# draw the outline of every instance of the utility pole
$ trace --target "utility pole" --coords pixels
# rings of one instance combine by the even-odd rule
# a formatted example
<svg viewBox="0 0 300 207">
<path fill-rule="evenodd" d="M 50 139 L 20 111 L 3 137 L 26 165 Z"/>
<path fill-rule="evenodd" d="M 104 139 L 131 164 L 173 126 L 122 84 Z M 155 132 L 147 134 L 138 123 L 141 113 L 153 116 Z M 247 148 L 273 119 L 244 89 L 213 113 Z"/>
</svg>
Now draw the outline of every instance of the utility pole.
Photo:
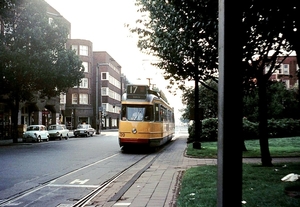
<svg viewBox="0 0 300 207">
<path fill-rule="evenodd" d="M 99 112 L 98 101 L 99 85 L 99 81 L 98 83 L 99 79 L 98 81 L 99 77 L 99 66 L 97 63 L 96 70 L 96 108 L 95 106 L 96 114 L 96 134 L 99 134 Z"/>
<path fill-rule="evenodd" d="M 217 202 L 217 207 L 225 207 L 229 206 L 234 207 L 242 206 L 242 145 L 243 139 L 241 139 L 242 135 L 242 71 L 241 67 L 242 59 L 241 29 L 242 23 L 242 1 L 238 0 L 219 0 L 219 25 L 218 29 L 219 33 L 219 44 L 218 48 L 219 54 L 219 72 L 218 95 L 218 159 Z M 237 136 L 237 139 L 232 138 Z"/>
</svg>

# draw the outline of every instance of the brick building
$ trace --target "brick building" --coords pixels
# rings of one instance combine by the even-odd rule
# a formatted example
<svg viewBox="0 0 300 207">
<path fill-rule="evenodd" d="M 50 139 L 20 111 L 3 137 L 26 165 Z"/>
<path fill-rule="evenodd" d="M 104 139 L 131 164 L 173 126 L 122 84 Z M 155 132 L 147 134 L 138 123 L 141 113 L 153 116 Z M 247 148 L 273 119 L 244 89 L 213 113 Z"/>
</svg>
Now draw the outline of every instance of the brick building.
<svg viewBox="0 0 300 207">
<path fill-rule="evenodd" d="M 121 74 L 121 67 L 114 58 L 104 51 L 93 51 L 94 63 L 94 77 L 96 77 L 94 90 L 97 95 L 97 88 L 100 96 L 95 96 L 95 105 L 98 105 L 99 112 L 98 115 L 99 120 L 102 124 L 103 128 L 114 128 L 118 127 L 119 116 L 121 101 L 122 88 L 124 88 L 123 83 L 121 78 L 123 78 Z M 97 87 L 97 82 L 99 84 Z"/>
<path fill-rule="evenodd" d="M 61 122 L 65 123 L 70 129 L 72 129 L 81 123 L 88 123 L 95 126 L 94 119 L 94 114 L 93 107 L 94 103 L 92 97 L 94 96 L 93 92 L 93 83 L 94 79 L 93 72 L 93 51 L 92 42 L 88 40 L 78 39 L 69 39 L 67 42 L 67 47 L 74 50 L 81 60 L 84 67 L 84 77 L 79 85 L 69 89 L 67 93 L 61 95 L 60 103 L 61 109 Z"/>
<path fill-rule="evenodd" d="M 299 66 L 297 63 L 297 57 L 295 56 L 290 56 L 286 58 L 280 66 L 280 68 L 274 72 L 270 78 L 272 80 L 280 81 L 284 82 L 287 88 L 297 87 L 299 86 L 299 82 L 298 75 L 297 71 L 299 71 Z M 283 57 L 278 57 L 278 61 L 282 60 Z"/>
</svg>

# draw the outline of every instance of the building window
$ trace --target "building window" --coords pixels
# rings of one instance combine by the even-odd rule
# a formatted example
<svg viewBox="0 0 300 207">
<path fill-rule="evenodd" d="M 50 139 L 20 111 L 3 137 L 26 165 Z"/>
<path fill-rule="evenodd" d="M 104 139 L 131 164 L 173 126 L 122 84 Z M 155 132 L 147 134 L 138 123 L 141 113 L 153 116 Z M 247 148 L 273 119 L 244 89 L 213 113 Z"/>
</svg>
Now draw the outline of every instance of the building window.
<svg viewBox="0 0 300 207">
<path fill-rule="evenodd" d="M 51 25 L 53 22 L 54 21 L 53 18 L 50 17 L 48 20 L 49 25 Z"/>
<path fill-rule="evenodd" d="M 78 45 L 73 45 L 72 44 L 71 49 L 74 50 L 76 55 L 78 55 Z"/>
<path fill-rule="evenodd" d="M 280 74 L 289 75 L 289 64 L 281 64 L 279 68 L 275 71 L 275 73 Z"/>
<path fill-rule="evenodd" d="M 66 104 L 66 94 L 61 93 L 60 96 L 60 104 Z"/>
<path fill-rule="evenodd" d="M 109 74 L 108 76 L 108 72 L 102 72 L 101 75 L 101 80 L 108 80 Z"/>
<path fill-rule="evenodd" d="M 282 81 L 288 90 L 290 87 L 290 81 L 288 80 L 282 80 Z"/>
<path fill-rule="evenodd" d="M 80 45 L 80 55 L 84 56 L 88 56 L 88 46 L 82 45 Z"/>
<path fill-rule="evenodd" d="M 289 75 L 289 64 L 284 64 L 282 65 L 283 73 L 283 74 L 288 75 Z"/>
<path fill-rule="evenodd" d="M 80 102 L 79 100 L 80 104 L 88 104 L 88 94 L 79 94 L 80 98 Z"/>
<path fill-rule="evenodd" d="M 80 84 L 79 83 L 79 88 L 88 88 L 88 78 L 82 78 Z"/>
<path fill-rule="evenodd" d="M 108 96 L 109 92 L 109 88 L 107 87 L 102 87 L 101 90 L 101 96 Z"/>
<path fill-rule="evenodd" d="M 82 64 L 84 67 L 84 72 L 89 72 L 89 66 L 88 62 L 82 62 Z"/>
<path fill-rule="evenodd" d="M 107 112 L 108 108 L 108 103 L 102 103 L 103 111 L 103 112 Z"/>
<path fill-rule="evenodd" d="M 78 104 L 78 98 L 77 94 L 72 94 L 72 104 Z"/>
</svg>

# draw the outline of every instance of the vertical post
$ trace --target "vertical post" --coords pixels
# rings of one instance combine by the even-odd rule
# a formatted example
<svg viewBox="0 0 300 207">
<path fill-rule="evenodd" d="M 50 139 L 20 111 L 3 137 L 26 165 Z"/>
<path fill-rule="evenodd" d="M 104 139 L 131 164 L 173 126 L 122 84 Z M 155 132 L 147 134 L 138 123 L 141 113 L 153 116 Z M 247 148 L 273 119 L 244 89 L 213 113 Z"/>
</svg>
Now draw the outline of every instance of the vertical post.
<svg viewBox="0 0 300 207">
<path fill-rule="evenodd" d="M 100 96 L 100 102 L 99 104 L 101 108 L 101 110 L 99 122 L 99 133 L 101 133 L 102 127 L 102 114 L 104 113 L 104 109 L 102 105 L 102 81 L 101 72 L 99 75 L 99 80 L 100 84 L 99 88 L 100 88 L 99 90 L 100 94 L 99 92 Z M 98 108 L 98 114 L 100 110 Z"/>
<path fill-rule="evenodd" d="M 218 207 L 232 206 L 233 207 L 241 206 L 242 196 L 242 140 L 242 75 L 241 77 L 242 68 L 241 63 L 242 57 L 241 30 L 242 13 L 241 2 L 240 0 L 219 0 L 219 70 L 218 101 L 218 161 L 217 202 Z"/>
<path fill-rule="evenodd" d="M 98 104 L 99 98 L 98 99 L 99 87 L 99 82 L 98 84 L 99 78 L 99 65 L 97 62 L 96 71 L 96 108 L 95 106 L 96 114 L 96 134 L 99 134 L 99 108 Z"/>
</svg>

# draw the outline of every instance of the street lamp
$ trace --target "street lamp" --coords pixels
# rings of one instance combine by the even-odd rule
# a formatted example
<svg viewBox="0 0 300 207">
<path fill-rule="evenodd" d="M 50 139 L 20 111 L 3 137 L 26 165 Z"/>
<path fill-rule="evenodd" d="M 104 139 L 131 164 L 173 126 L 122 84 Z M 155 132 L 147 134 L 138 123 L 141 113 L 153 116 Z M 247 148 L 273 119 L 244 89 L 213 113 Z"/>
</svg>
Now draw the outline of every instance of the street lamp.
<svg viewBox="0 0 300 207">
<path fill-rule="evenodd" d="M 101 112 L 103 111 L 102 106 L 102 90 L 101 92 L 102 85 L 101 78 L 101 74 L 99 74 L 100 66 L 104 64 L 98 63 L 97 62 L 96 71 L 96 126 L 97 124 L 96 130 L 96 134 L 100 134 L 101 130 L 101 125 L 102 119 Z M 100 99 L 99 98 L 99 91 L 100 93 Z M 100 101 L 100 103 L 99 104 L 99 99 Z M 99 106 L 100 105 L 100 108 Z"/>
</svg>

